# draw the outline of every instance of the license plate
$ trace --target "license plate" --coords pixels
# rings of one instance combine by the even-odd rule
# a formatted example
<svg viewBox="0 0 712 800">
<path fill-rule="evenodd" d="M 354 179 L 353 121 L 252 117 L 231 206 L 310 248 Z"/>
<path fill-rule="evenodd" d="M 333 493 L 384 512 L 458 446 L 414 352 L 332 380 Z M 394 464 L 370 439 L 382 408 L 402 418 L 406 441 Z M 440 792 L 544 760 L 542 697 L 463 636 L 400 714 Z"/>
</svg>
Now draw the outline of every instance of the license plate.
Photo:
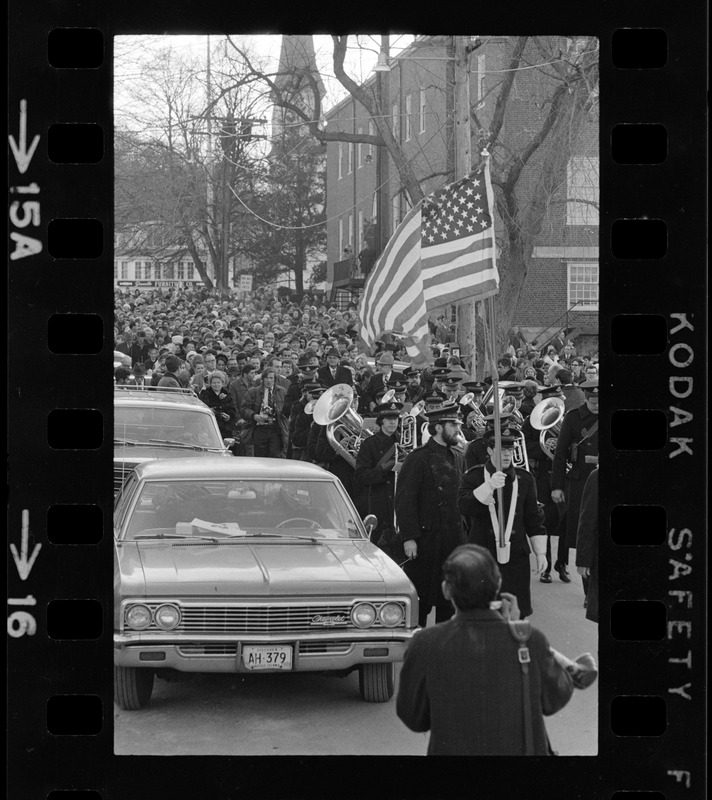
<svg viewBox="0 0 712 800">
<path fill-rule="evenodd" d="M 291 645 L 253 645 L 251 646 L 243 646 L 242 651 L 243 662 L 246 668 L 252 670 L 290 670 L 292 667 L 292 657 L 293 649 Z"/>
</svg>

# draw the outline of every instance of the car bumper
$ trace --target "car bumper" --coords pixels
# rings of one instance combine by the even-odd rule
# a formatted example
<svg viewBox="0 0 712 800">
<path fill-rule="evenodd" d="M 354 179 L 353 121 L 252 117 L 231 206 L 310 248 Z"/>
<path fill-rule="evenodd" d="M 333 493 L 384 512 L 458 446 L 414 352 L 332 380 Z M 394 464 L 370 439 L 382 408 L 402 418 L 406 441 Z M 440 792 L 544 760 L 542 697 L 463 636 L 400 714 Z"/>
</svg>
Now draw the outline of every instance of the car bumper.
<svg viewBox="0 0 712 800">
<path fill-rule="evenodd" d="M 136 641 L 135 636 L 114 635 L 114 662 L 116 666 L 172 669 L 183 672 L 279 672 L 285 670 L 265 669 L 253 670 L 246 667 L 242 655 L 243 645 L 288 645 L 292 647 L 292 672 L 349 670 L 361 664 L 399 662 L 403 660 L 409 642 L 415 630 L 399 630 L 370 636 L 364 632 L 363 638 L 356 639 L 352 636 L 342 638 L 292 637 L 282 638 L 251 636 L 239 640 L 214 637 L 193 638 L 184 641 L 156 642 L 154 637 L 145 641 Z"/>
</svg>

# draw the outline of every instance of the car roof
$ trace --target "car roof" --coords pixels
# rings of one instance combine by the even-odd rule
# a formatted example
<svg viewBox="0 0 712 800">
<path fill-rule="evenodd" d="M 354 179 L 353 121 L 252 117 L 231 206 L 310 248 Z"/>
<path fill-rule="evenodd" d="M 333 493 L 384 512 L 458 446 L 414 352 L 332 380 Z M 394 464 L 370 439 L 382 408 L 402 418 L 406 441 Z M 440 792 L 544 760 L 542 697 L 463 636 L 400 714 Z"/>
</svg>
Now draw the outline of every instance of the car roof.
<svg viewBox="0 0 712 800">
<path fill-rule="evenodd" d="M 172 408 L 178 406 L 195 408 L 212 413 L 200 399 L 191 392 L 187 391 L 167 391 L 159 389 L 142 389 L 120 388 L 116 387 L 114 393 L 114 403 L 118 406 L 126 406 L 143 405 L 151 408 L 160 405 Z"/>
<path fill-rule="evenodd" d="M 289 459 L 239 457 L 227 458 L 205 456 L 150 461 L 136 467 L 139 478 L 152 480 L 192 478 L 198 480 L 208 479 L 231 480 L 270 479 L 274 480 L 291 479 L 334 480 L 334 475 L 321 467 L 311 463 Z"/>
</svg>

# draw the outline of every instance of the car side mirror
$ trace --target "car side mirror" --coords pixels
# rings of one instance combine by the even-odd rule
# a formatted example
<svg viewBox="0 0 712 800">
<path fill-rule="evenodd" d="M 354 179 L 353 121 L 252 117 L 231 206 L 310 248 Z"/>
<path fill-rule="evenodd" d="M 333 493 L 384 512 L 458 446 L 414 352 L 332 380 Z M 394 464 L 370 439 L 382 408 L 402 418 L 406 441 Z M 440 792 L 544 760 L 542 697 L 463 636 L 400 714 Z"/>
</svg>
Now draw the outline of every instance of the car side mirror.
<svg viewBox="0 0 712 800">
<path fill-rule="evenodd" d="M 368 514 L 363 521 L 365 527 L 370 540 L 373 530 L 378 526 L 378 521 L 377 517 L 373 514 Z"/>
<path fill-rule="evenodd" d="M 228 448 L 232 447 L 235 443 L 236 440 L 233 438 L 223 438 L 223 442 L 226 447 Z"/>
</svg>

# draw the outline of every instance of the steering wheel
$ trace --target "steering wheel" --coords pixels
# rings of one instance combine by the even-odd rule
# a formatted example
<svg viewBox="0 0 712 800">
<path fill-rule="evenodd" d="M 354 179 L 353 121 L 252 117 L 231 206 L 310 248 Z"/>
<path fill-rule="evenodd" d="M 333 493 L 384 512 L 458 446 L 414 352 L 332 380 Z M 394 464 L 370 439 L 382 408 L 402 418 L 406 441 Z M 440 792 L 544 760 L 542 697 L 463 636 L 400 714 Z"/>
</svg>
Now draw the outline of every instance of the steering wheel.
<svg viewBox="0 0 712 800">
<path fill-rule="evenodd" d="M 303 522 L 308 523 L 309 527 L 313 529 L 318 529 L 322 526 L 312 519 L 297 517 L 284 520 L 275 526 L 277 528 L 282 528 L 286 526 L 290 523 L 299 522 Z M 297 527 L 302 527 L 300 526 L 294 526 Z"/>
</svg>

